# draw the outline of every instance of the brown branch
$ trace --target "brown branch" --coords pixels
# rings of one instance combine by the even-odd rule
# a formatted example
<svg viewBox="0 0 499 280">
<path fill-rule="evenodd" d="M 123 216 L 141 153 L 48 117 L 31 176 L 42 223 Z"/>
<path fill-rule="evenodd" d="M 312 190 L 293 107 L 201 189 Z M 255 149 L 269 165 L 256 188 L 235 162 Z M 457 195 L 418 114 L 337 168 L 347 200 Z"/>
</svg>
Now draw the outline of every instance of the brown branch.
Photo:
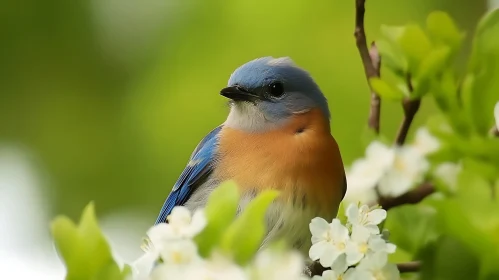
<svg viewBox="0 0 499 280">
<path fill-rule="evenodd" d="M 375 92 L 371 89 L 371 100 L 369 117 L 368 122 L 369 127 L 374 130 L 377 135 L 380 131 L 380 121 L 381 101 L 380 96 Z M 372 42 L 370 52 L 369 50 L 370 57 L 377 75 L 379 78 L 380 74 L 381 58 L 378 50 L 374 42 Z"/>
<path fill-rule="evenodd" d="M 356 40 L 356 44 L 361 58 L 366 78 L 371 91 L 371 104 L 368 122 L 368 126 L 378 134 L 380 130 L 380 109 L 381 101 L 377 93 L 373 89 L 368 80 L 373 77 L 379 77 L 380 73 L 379 72 L 381 60 L 377 49 L 373 42 L 370 50 L 368 50 L 367 41 L 364 26 L 365 2 L 367 0 L 356 0 L 356 8 L 355 27 L 354 36 Z"/>
<path fill-rule="evenodd" d="M 397 267 L 400 273 L 415 272 L 416 272 L 420 271 L 422 263 L 419 261 L 411 261 L 413 262 L 401 263 L 397 264 Z"/>
<path fill-rule="evenodd" d="M 425 198 L 435 192 L 435 188 L 432 183 L 427 182 L 422 184 L 416 188 L 409 191 L 399 196 L 395 197 L 379 197 L 377 204 L 381 206 L 383 209 L 388 210 L 395 207 L 406 204 L 417 204 Z"/>
<path fill-rule="evenodd" d="M 395 143 L 398 145 L 404 144 L 415 116 L 419 109 L 421 104 L 421 99 L 412 99 L 406 98 L 402 101 L 402 105 L 404 113 L 404 118 L 401 124 L 396 137 Z M 407 77 L 407 85 L 410 93 L 414 90 L 411 82 L 411 77 L 409 74 Z"/>
</svg>

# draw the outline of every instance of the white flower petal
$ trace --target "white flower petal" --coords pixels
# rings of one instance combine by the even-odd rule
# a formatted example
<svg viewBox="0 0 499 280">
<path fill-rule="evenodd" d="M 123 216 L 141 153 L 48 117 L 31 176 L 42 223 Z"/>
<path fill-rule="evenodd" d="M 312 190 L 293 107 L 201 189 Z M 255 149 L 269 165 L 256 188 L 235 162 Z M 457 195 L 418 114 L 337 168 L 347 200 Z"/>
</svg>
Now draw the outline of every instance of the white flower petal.
<svg viewBox="0 0 499 280">
<path fill-rule="evenodd" d="M 170 263 L 176 265 L 181 265 L 190 264 L 197 261 L 200 257 L 197 254 L 197 246 L 192 240 L 187 239 L 174 241 L 169 242 L 159 253 L 164 263 Z"/>
<path fill-rule="evenodd" d="M 316 217 L 312 219 L 309 225 L 310 231 L 312 234 L 312 236 L 314 236 L 318 237 L 323 235 L 324 233 L 325 232 L 329 230 L 330 226 L 330 225 L 325 219 L 318 217 Z"/>
<path fill-rule="evenodd" d="M 461 171 L 461 165 L 450 162 L 444 162 L 436 167 L 434 174 L 437 178 L 443 181 L 448 187 L 451 191 L 456 191 L 457 189 L 457 182 L 459 174 Z"/>
<path fill-rule="evenodd" d="M 376 252 L 385 250 L 386 245 L 386 241 L 379 236 L 373 236 L 369 241 L 369 247 L 372 251 Z"/>
<path fill-rule="evenodd" d="M 331 228 L 332 238 L 334 241 L 335 242 L 343 242 L 349 239 L 349 232 L 347 228 L 341 224 L 340 220 L 335 218 L 332 222 L 331 224 Z"/>
<path fill-rule="evenodd" d="M 387 215 L 387 214 L 386 210 L 382 209 L 374 209 L 367 213 L 367 219 L 371 225 L 377 225 L 381 223 L 382 221 L 386 219 Z"/>
<path fill-rule="evenodd" d="M 299 279 L 304 270 L 304 266 L 303 259 L 300 253 L 294 251 L 288 252 L 283 252 L 266 249 L 258 253 L 253 267 L 255 270 L 256 277 L 251 279 L 265 280 L 264 279 L 274 280 L 283 279 Z"/>
<path fill-rule="evenodd" d="M 348 220 L 351 224 L 355 224 L 359 223 L 359 210 L 358 206 L 354 203 L 350 203 L 347 208 L 345 212 L 346 216 Z"/>
<path fill-rule="evenodd" d="M 413 148 L 414 147 L 423 155 L 431 154 L 432 153 L 436 151 L 440 148 L 440 142 L 437 138 L 432 135 L 426 127 L 422 127 L 417 130 L 415 140 L 413 144 Z"/>
<path fill-rule="evenodd" d="M 367 243 L 371 235 L 368 229 L 362 226 L 358 225 L 353 225 L 352 230 L 352 234 L 350 240 L 356 243 L 362 243 L 360 242 Z"/>
<path fill-rule="evenodd" d="M 397 196 L 404 193 L 414 185 L 421 182 L 424 178 L 425 173 L 429 170 L 429 164 L 425 157 L 422 155 L 415 149 L 411 147 L 404 146 L 396 148 L 396 154 L 393 166 L 381 179 L 379 183 L 379 189 L 381 194 L 387 196 Z"/>
<path fill-rule="evenodd" d="M 360 251 L 357 245 L 353 243 L 349 243 L 347 246 L 346 252 L 346 261 L 347 265 L 354 265 L 358 263 L 364 256 L 364 254 L 360 252 Z"/>
<path fill-rule="evenodd" d="M 150 250 L 144 254 L 139 258 L 132 263 L 131 265 L 134 279 L 139 280 L 148 278 L 151 272 L 155 262 L 157 261 L 159 257 L 159 253 L 155 250 Z"/>
<path fill-rule="evenodd" d="M 396 245 L 391 243 L 387 243 L 386 246 L 386 252 L 389 253 L 394 253 L 396 250 Z"/>
<path fill-rule="evenodd" d="M 207 218 L 206 220 L 205 214 L 203 210 L 196 210 L 193 215 L 190 227 L 190 237 L 193 237 L 200 233 L 205 227 L 207 223 Z"/>
<path fill-rule="evenodd" d="M 372 234 L 379 234 L 380 232 L 379 227 L 376 225 L 365 225 L 364 227 Z"/>
<path fill-rule="evenodd" d="M 392 148 L 387 146 L 381 142 L 379 141 L 374 141 L 367 147 L 366 152 L 366 158 L 373 159 L 375 159 L 379 161 L 380 165 L 384 165 L 389 166 L 391 163 L 392 158 L 393 160 L 393 152 Z"/>
<path fill-rule="evenodd" d="M 328 243 L 328 245 L 326 245 L 326 248 L 320 258 L 320 264 L 324 267 L 331 267 L 335 261 L 342 253 L 334 249 L 334 247 Z"/>
<path fill-rule="evenodd" d="M 190 210 L 187 207 L 183 206 L 177 206 L 172 209 L 171 214 L 167 217 L 168 221 L 169 224 L 177 226 L 185 226 L 191 223 L 192 219 Z"/>
<path fill-rule="evenodd" d="M 334 271 L 330 270 L 327 270 L 322 273 L 322 279 L 325 280 L 337 280 L 339 275 Z"/>
<path fill-rule="evenodd" d="M 368 271 L 360 269 L 357 267 L 353 268 L 349 268 L 347 272 L 345 274 L 343 278 L 345 280 L 375 280 L 374 275 Z"/>
<path fill-rule="evenodd" d="M 346 261 L 346 256 L 345 254 L 341 254 L 334 262 L 332 266 L 331 265 L 331 269 L 337 273 L 338 275 L 342 274 L 347 270 L 348 266 L 347 262 Z"/>
<path fill-rule="evenodd" d="M 314 261 L 319 259 L 323 254 L 326 249 L 326 244 L 328 244 L 324 241 L 320 241 L 320 242 L 313 244 L 309 250 L 309 257 Z"/>
<path fill-rule="evenodd" d="M 169 236 L 170 230 L 169 225 L 165 223 L 162 223 L 155 225 L 152 227 L 147 231 L 147 235 L 153 246 L 159 246 L 164 242 L 165 236 Z"/>
<path fill-rule="evenodd" d="M 148 278 L 144 278 L 144 279 L 151 280 L 160 280 L 181 279 L 186 279 L 186 272 L 187 272 L 186 268 L 181 268 L 183 267 L 167 264 L 158 264 L 153 270 Z M 195 269 L 195 267 L 193 267 L 189 269 Z"/>
<path fill-rule="evenodd" d="M 388 263 L 383 267 L 382 272 L 384 279 L 389 280 L 399 280 L 400 278 L 400 273 L 396 265 L 391 263 Z"/>
</svg>

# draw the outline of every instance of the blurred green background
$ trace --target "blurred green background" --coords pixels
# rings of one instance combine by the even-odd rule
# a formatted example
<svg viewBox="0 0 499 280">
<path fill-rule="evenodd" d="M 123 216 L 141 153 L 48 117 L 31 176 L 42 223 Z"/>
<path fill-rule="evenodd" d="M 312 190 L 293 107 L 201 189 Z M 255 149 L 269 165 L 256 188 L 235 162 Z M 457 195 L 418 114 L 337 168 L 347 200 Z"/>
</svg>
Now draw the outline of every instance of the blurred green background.
<svg viewBox="0 0 499 280">
<path fill-rule="evenodd" d="M 347 164 L 364 152 L 361 139 L 365 129 L 369 103 L 368 90 L 353 36 L 354 0 L 277 1 L 257 0 L 224 1 L 178 0 L 111 0 L 75 1 L 53 0 L 41 1 L 29 0 L 3 3 L 0 14 L 0 147 L 15 147 L 26 152 L 36 168 L 43 186 L 42 195 L 51 201 L 43 207 L 52 216 L 61 212 L 77 219 L 85 204 L 95 200 L 99 216 L 114 213 L 139 213 L 144 223 L 152 225 L 161 206 L 195 146 L 210 129 L 224 121 L 227 111 L 226 100 L 218 94 L 235 68 L 248 61 L 261 56 L 290 56 L 297 64 L 309 70 L 329 99 L 332 116 L 332 131 L 338 141 Z M 470 36 L 478 19 L 487 9 L 487 1 L 467 0 L 369 0 L 367 6 L 367 31 L 369 40 L 376 39 L 381 24 L 424 23 L 427 14 L 434 9 L 446 10 Z M 382 129 L 387 136 L 393 136 L 401 117 L 401 110 L 397 104 L 383 104 Z M 432 104 L 424 104 L 416 123 L 421 124 L 433 109 Z"/>
</svg>

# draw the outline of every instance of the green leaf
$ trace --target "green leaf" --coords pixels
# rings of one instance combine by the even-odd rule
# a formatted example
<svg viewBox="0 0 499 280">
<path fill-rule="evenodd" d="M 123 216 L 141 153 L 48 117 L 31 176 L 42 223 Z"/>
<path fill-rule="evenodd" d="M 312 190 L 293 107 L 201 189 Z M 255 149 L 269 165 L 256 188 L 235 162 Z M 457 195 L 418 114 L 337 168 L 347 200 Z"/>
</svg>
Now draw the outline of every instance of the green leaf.
<svg viewBox="0 0 499 280">
<path fill-rule="evenodd" d="M 493 109 L 496 101 L 499 100 L 499 93 L 493 91 L 495 90 L 499 90 L 499 83 L 491 79 L 496 79 L 496 77 L 492 78 L 493 72 L 491 68 L 488 72 L 484 69 L 478 76 L 473 73 L 468 73 L 465 77 L 462 86 L 462 97 L 464 110 L 471 123 L 473 124 L 474 131 L 480 135 L 485 136 L 488 134 L 489 130 L 494 123 L 493 113 Z M 490 61 L 489 66 L 493 66 Z"/>
<path fill-rule="evenodd" d="M 51 224 L 51 231 L 54 238 L 58 251 L 63 259 L 67 268 L 67 274 L 65 279 L 69 280 L 78 279 L 123 279 L 128 275 L 129 271 L 120 271 L 117 263 L 113 260 L 110 248 L 98 225 L 95 215 L 94 207 L 93 203 L 89 203 L 83 212 L 80 222 L 78 226 L 66 217 L 62 216 L 56 217 Z"/>
<path fill-rule="evenodd" d="M 485 160 L 478 158 L 468 157 L 466 157 L 462 159 L 462 164 L 463 168 L 467 170 L 475 173 L 490 181 L 492 181 L 496 178 L 499 173 L 498 167 L 497 166 L 485 161 Z"/>
<path fill-rule="evenodd" d="M 132 271 L 130 266 L 126 265 L 123 270 L 124 271 L 120 271 L 119 267 L 117 265 L 113 264 L 109 264 L 106 266 L 97 273 L 92 279 L 95 280 L 122 280 L 127 279 L 127 276 L 131 275 Z"/>
<path fill-rule="evenodd" d="M 473 49 L 469 67 L 473 69 L 477 67 L 479 63 L 478 60 L 484 50 L 486 52 L 492 49 L 498 49 L 493 46 L 497 46 L 497 42 L 499 38 L 495 37 L 491 37 L 491 32 L 495 33 L 498 27 L 499 23 L 499 9 L 494 9 L 485 14 L 480 20 L 477 26 L 473 43 Z"/>
<path fill-rule="evenodd" d="M 225 232 L 222 238 L 221 249 L 232 256 L 236 262 L 242 265 L 250 261 L 261 245 L 266 230 L 265 219 L 265 214 L 268 207 L 273 200 L 280 194 L 274 190 L 267 190 L 262 192 L 250 202 L 248 204 L 240 215 L 229 227 Z"/>
<path fill-rule="evenodd" d="M 435 76 L 440 73 L 444 71 L 448 63 L 450 52 L 450 48 L 443 46 L 442 47 L 438 47 L 431 50 L 427 56 L 422 60 L 419 66 L 418 71 L 415 76 L 416 79 L 428 79 Z"/>
<path fill-rule="evenodd" d="M 463 95 L 462 93 L 463 103 L 467 114 L 472 122 L 476 132 L 482 136 L 486 136 L 490 127 L 494 124 L 493 113 L 494 104 L 499 100 L 499 79 L 497 79 L 497 72 L 499 69 L 499 12 L 496 10 L 484 16 L 478 25 L 475 36 L 473 39 L 473 47 L 467 73 L 463 87 Z"/>
<path fill-rule="evenodd" d="M 405 251 L 414 255 L 418 253 L 420 249 L 436 239 L 438 235 L 436 229 L 436 212 L 434 208 L 426 205 L 406 205 L 391 209 L 388 213 L 387 218 L 385 223 L 385 227 L 390 230 L 390 240 Z"/>
<path fill-rule="evenodd" d="M 207 257 L 215 246 L 219 245 L 221 238 L 224 232 L 234 220 L 238 207 L 240 196 L 238 188 L 234 181 L 226 181 L 216 188 L 209 196 L 205 209 L 205 213 L 207 220 L 207 224 L 203 231 L 195 237 L 195 242 L 197 243 L 200 256 Z"/>
<path fill-rule="evenodd" d="M 418 69 L 420 62 L 428 55 L 432 48 L 432 45 L 429 39 L 423 30 L 418 25 L 413 24 L 405 26 L 404 31 L 399 39 L 399 43 L 403 53 L 409 63 L 409 71 L 412 73 L 416 73 Z"/>
<path fill-rule="evenodd" d="M 448 121 L 453 130 L 461 135 L 466 136 L 470 134 L 471 130 L 471 121 L 463 111 L 461 104 L 458 99 L 458 86 L 453 70 L 447 69 L 442 74 L 439 79 L 432 79 L 431 84 L 431 91 L 436 102 L 440 109 L 445 114 Z"/>
<path fill-rule="evenodd" d="M 476 228 L 480 229 L 484 232 L 491 230 L 499 229 L 499 215 L 491 215 L 495 210 L 499 209 L 499 201 L 493 198 L 493 194 L 498 192 L 492 189 L 497 185 L 493 185 L 490 180 L 478 173 L 473 172 L 475 168 L 493 168 L 477 161 L 472 161 L 468 159 L 463 161 L 463 170 L 458 177 L 458 192 L 456 200 L 461 206 L 466 214 L 464 216 L 468 217 L 468 219 Z"/>
<path fill-rule="evenodd" d="M 383 36 L 387 38 L 390 42 L 394 43 L 398 43 L 399 40 L 402 36 L 405 31 L 405 27 L 403 26 L 391 26 L 382 24 L 380 28 L 380 30 Z"/>
<path fill-rule="evenodd" d="M 381 98 L 395 101 L 399 101 L 403 99 L 404 95 L 403 92 L 393 87 L 385 81 L 379 78 L 375 77 L 369 79 L 370 84 L 373 89 Z"/>
<path fill-rule="evenodd" d="M 453 72 L 449 70 L 442 72 L 440 79 L 436 79 L 432 80 L 432 92 L 436 102 L 440 109 L 442 111 L 449 114 L 458 109 L 456 99 L 457 101 L 457 84 Z"/>
<path fill-rule="evenodd" d="M 493 193 L 497 191 L 497 184 L 492 184 L 479 175 L 465 168 L 464 168 L 458 176 L 458 188 L 457 195 L 434 204 L 437 208 L 438 214 L 438 222 L 443 233 L 459 242 L 480 261 L 480 278 L 476 277 L 472 279 L 495 279 L 491 277 L 499 273 L 497 265 L 491 265 L 499 263 L 499 241 L 497 237 L 499 233 L 499 217 L 493 214 L 499 212 L 499 202 L 493 198 Z"/>
<path fill-rule="evenodd" d="M 425 265 L 422 266 L 421 279 L 434 279 L 445 280 L 468 279 L 477 279 L 479 268 L 479 262 L 474 254 L 467 249 L 461 242 L 451 237 L 444 236 L 432 244 L 429 244 L 422 252 L 419 257 Z"/>
<path fill-rule="evenodd" d="M 403 76 L 407 69 L 407 62 L 398 46 L 388 40 L 378 39 L 376 41 L 376 46 L 380 55 L 382 58 L 382 64 L 387 67 L 394 73 L 399 76 Z"/>
<path fill-rule="evenodd" d="M 346 205 L 345 201 L 342 201 L 339 206 L 336 218 L 340 220 L 343 223 L 341 224 L 346 224 L 346 223 L 348 219 L 345 212 L 348 205 Z"/>
<path fill-rule="evenodd" d="M 431 90 L 432 82 L 433 79 L 439 79 L 446 68 L 449 61 L 450 48 L 446 47 L 437 47 L 431 51 L 427 56 L 425 56 L 418 66 L 417 71 L 412 79 L 413 86 L 414 90 L 411 96 L 415 98 L 420 98 L 426 94 Z"/>
<path fill-rule="evenodd" d="M 452 18 L 446 13 L 442 11 L 433 11 L 427 18 L 426 24 L 429 34 L 436 43 L 440 45 L 446 45 L 451 47 L 453 52 L 458 50 L 464 38 L 464 33 L 460 32 Z"/>
</svg>

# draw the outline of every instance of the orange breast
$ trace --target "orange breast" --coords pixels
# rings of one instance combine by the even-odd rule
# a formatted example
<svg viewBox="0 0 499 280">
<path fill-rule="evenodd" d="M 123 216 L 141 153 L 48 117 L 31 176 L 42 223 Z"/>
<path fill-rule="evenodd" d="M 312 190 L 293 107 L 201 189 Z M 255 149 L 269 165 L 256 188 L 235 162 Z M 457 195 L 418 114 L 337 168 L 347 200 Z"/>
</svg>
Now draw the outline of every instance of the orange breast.
<svg viewBox="0 0 499 280">
<path fill-rule="evenodd" d="M 288 123 L 278 129 L 259 133 L 250 133 L 228 127 L 224 127 L 221 132 L 219 149 L 220 157 L 215 175 L 223 180 L 234 179 L 244 191 L 258 191 L 268 188 L 276 189 L 281 191 L 281 199 L 296 200 L 309 204 L 314 204 L 325 211 L 336 208 L 342 198 L 344 169 L 338 145 L 330 133 L 329 123 L 318 108 L 305 113 L 294 115 Z"/>
</svg>

